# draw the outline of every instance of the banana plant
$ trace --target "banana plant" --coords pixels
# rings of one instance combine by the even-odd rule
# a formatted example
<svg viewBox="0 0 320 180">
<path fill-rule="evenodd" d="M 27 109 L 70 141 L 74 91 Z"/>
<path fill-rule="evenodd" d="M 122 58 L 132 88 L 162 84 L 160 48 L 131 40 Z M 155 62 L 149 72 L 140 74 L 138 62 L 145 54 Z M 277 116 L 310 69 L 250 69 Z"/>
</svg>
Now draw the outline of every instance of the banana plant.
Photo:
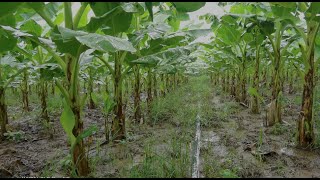
<svg viewBox="0 0 320 180">
<path fill-rule="evenodd" d="M 320 44 L 318 33 L 320 25 L 320 20 L 319 16 L 320 12 L 320 3 L 314 2 L 308 3 L 304 2 L 300 2 L 296 4 L 299 11 L 304 14 L 305 18 L 305 22 L 298 25 L 294 22 L 291 23 L 296 31 L 300 36 L 302 40 L 299 42 L 299 46 L 305 68 L 303 72 L 304 76 L 304 80 L 302 100 L 302 104 L 297 128 L 298 132 L 297 141 L 298 139 L 298 145 L 302 147 L 309 147 L 314 145 L 315 137 L 313 127 L 314 127 L 313 112 L 313 98 L 315 82 L 314 81 L 314 75 L 316 70 L 315 63 L 318 59 L 316 59 L 315 52 L 318 53 L 319 48 Z"/>
<path fill-rule="evenodd" d="M 260 28 L 264 36 L 266 36 L 270 43 L 273 51 L 271 52 L 267 51 L 271 60 L 273 68 L 273 72 L 272 77 L 273 81 L 272 86 L 272 92 L 271 103 L 269 104 L 267 116 L 267 125 L 270 126 L 278 122 L 282 122 L 281 119 L 281 100 L 280 100 L 282 92 L 281 89 L 281 81 L 282 77 L 281 75 L 283 68 L 283 61 L 281 60 L 283 56 L 290 44 L 296 40 L 298 36 L 291 36 L 284 40 L 283 39 L 284 43 L 281 42 L 286 32 L 286 30 L 290 28 L 289 23 L 291 21 L 295 22 L 298 20 L 291 13 L 295 7 L 289 6 L 282 6 L 278 3 L 272 4 L 271 2 L 269 6 L 273 13 L 268 17 L 266 21 L 262 21 L 260 24 Z"/>
<path fill-rule="evenodd" d="M 87 82 L 87 93 L 89 97 L 88 101 L 88 108 L 91 109 L 96 109 L 98 101 L 97 102 L 97 98 L 94 92 L 94 81 L 98 81 L 99 80 L 98 77 L 104 73 L 105 73 L 105 70 L 102 63 L 95 58 L 94 57 L 93 55 L 88 55 L 93 52 L 91 51 L 93 50 L 89 50 L 85 52 L 81 58 L 80 63 L 80 75 L 85 82 Z"/>
<path fill-rule="evenodd" d="M 66 76 L 66 88 L 62 86 L 60 82 L 56 80 L 56 85 L 58 86 L 64 97 L 64 112 L 62 113 L 60 121 L 71 142 L 71 152 L 76 175 L 85 176 L 90 172 L 88 161 L 85 155 L 85 150 L 83 142 L 83 138 L 87 137 L 92 133 L 94 129 L 83 130 L 83 122 L 81 119 L 81 111 L 87 96 L 83 96 L 80 100 L 80 96 L 78 88 L 79 60 L 82 53 L 88 49 L 93 49 L 104 53 L 109 52 L 113 52 L 120 54 L 118 51 L 129 51 L 134 52 L 135 50 L 129 42 L 123 39 L 111 36 L 94 33 L 89 33 L 82 31 L 77 31 L 80 19 L 86 8 L 89 3 L 82 3 L 77 13 L 73 19 L 71 8 L 72 4 L 68 2 L 63 3 L 65 27 L 57 26 L 46 13 L 44 3 L 27 3 L 26 6 L 30 7 L 46 21 L 51 28 L 51 36 L 56 48 L 59 53 L 54 51 L 47 43 L 49 40 L 45 38 L 35 36 L 16 29 L 5 26 L 1 26 L 2 28 L 18 37 L 31 41 L 44 48 L 51 54 L 61 67 Z M 90 25 L 97 23 L 97 18 L 91 18 L 91 21 L 84 27 L 91 27 Z"/>
<path fill-rule="evenodd" d="M 249 43 L 253 40 L 253 36 L 250 33 L 246 32 L 246 27 L 245 27 L 247 23 L 244 18 L 240 18 L 229 15 L 225 15 L 221 17 L 220 22 L 222 23 L 215 31 L 218 41 L 220 41 L 230 47 L 231 49 L 225 48 L 225 50 L 233 52 L 235 58 L 240 62 L 238 70 L 238 75 L 239 79 L 238 88 L 240 91 L 241 96 L 237 95 L 236 98 L 239 101 L 246 103 L 247 99 L 246 80 L 246 67 L 250 50 L 250 46 Z"/>
<path fill-rule="evenodd" d="M 112 122 L 111 131 L 112 141 L 118 141 L 126 138 L 125 123 L 125 115 L 123 107 L 123 87 L 122 87 L 125 77 L 128 73 L 131 67 L 125 67 L 125 60 L 127 56 L 127 51 L 120 52 L 114 52 L 109 54 L 108 62 L 102 55 L 97 54 L 96 57 L 100 59 L 109 70 L 111 72 L 114 89 L 114 101 L 116 105 L 114 107 L 114 114 Z M 128 34 L 127 32 L 130 27 L 133 18 L 133 14 L 138 12 L 139 8 L 142 5 L 138 3 L 108 3 L 90 3 L 90 6 L 98 19 L 104 19 L 102 23 L 93 30 L 97 30 L 99 29 L 106 34 L 119 37 Z M 117 11 L 117 13 L 113 16 L 109 16 L 109 18 L 106 18 L 105 14 Z M 89 23 L 87 28 L 92 29 Z M 129 50 L 129 51 L 133 52 L 137 51 L 132 47 L 135 51 Z M 121 23 L 114 23 L 116 22 L 123 22 Z M 111 63 L 113 63 L 113 69 Z M 111 27 L 111 29 L 108 28 Z"/>
<path fill-rule="evenodd" d="M 292 42 L 294 42 L 297 38 L 297 36 L 290 36 L 282 41 L 283 38 L 291 27 L 288 25 L 292 23 L 296 23 L 298 19 L 290 13 L 295 9 L 295 3 L 261 3 L 257 4 L 253 3 L 253 7 L 259 7 L 259 11 L 255 8 L 250 7 L 244 8 L 241 4 L 234 7 L 233 13 L 237 13 L 244 14 L 243 17 L 251 19 L 252 27 L 259 27 L 258 29 L 263 36 L 267 38 L 271 47 L 273 51 L 271 52 L 267 51 L 268 55 L 271 60 L 273 68 L 273 72 L 272 93 L 271 102 L 268 108 L 267 122 L 268 126 L 272 126 L 275 122 L 281 122 L 281 86 L 282 72 L 284 61 L 281 61 L 281 59 Z M 251 8 L 251 12 L 247 10 Z"/>
<path fill-rule="evenodd" d="M 1 139 L 3 139 L 4 135 L 7 131 L 6 126 L 8 123 L 7 107 L 5 97 L 5 92 L 10 85 L 11 82 L 14 81 L 17 76 L 25 71 L 26 67 L 17 70 L 18 62 L 17 64 L 15 57 L 11 54 L 7 53 L 12 50 L 16 47 L 18 41 L 12 34 L 7 32 L 0 28 L 0 42 L 1 46 L 0 49 L 0 112 L 1 134 Z M 0 14 L 0 24 L 7 26 L 12 27 L 16 26 L 16 20 L 13 14 L 22 3 L 18 2 L 19 3 L 7 3 L 3 5 L 3 9 Z M 10 66 L 12 68 L 6 68 Z"/>
<path fill-rule="evenodd" d="M 257 3 L 238 3 L 231 6 L 230 10 L 230 14 L 231 12 L 233 16 L 237 16 L 245 18 L 247 26 L 246 25 L 247 32 L 253 34 L 254 36 L 254 40 L 250 42 L 250 46 L 254 49 L 255 53 L 255 70 L 253 78 L 253 83 L 252 87 L 249 88 L 249 93 L 252 95 L 251 108 L 252 113 L 259 113 L 259 106 L 260 102 L 259 93 L 259 78 L 260 56 L 262 47 L 264 46 L 263 42 L 265 38 L 261 32 L 259 25 L 260 21 L 258 19 L 262 19 L 261 15 L 267 11 L 259 6 L 261 6 L 261 4 Z"/>
<path fill-rule="evenodd" d="M 3 139 L 4 135 L 7 131 L 6 126 L 8 123 L 7 107 L 5 97 L 5 91 L 10 87 L 10 83 L 15 80 L 16 77 L 20 74 L 24 72 L 27 68 L 24 64 L 18 63 L 15 57 L 11 54 L 4 54 L 4 52 L 1 53 L 0 62 L 0 112 L 1 132 L 1 139 Z"/>
<path fill-rule="evenodd" d="M 51 71 L 58 71 L 58 73 L 60 69 L 53 63 L 48 63 L 48 61 L 50 61 L 52 57 L 46 50 L 39 46 L 35 49 L 37 49 L 36 53 L 33 55 L 33 59 L 36 61 L 35 64 L 36 65 L 34 69 L 36 70 L 39 69 L 38 74 L 40 75 L 39 78 L 39 84 L 38 84 L 40 88 L 39 95 L 41 103 L 41 118 L 42 118 L 48 122 L 50 121 L 50 120 L 47 108 L 48 90 L 48 85 L 47 81 L 52 80 L 55 73 Z"/>
</svg>

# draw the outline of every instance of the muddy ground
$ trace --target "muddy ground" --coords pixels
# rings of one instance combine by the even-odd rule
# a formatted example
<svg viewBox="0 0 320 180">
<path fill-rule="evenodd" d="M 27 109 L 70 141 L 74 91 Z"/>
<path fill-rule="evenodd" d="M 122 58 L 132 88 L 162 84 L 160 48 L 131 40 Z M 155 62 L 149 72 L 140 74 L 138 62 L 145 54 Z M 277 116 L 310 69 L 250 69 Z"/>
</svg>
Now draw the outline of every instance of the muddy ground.
<svg viewBox="0 0 320 180">
<path fill-rule="evenodd" d="M 217 89 L 212 88 L 210 106 L 214 116 L 210 115 L 209 124 L 201 127 L 200 172 L 200 177 L 320 177 L 320 150 L 316 148 L 312 151 L 295 148 L 293 135 L 296 127 L 296 119 L 300 106 L 293 104 L 287 103 L 284 109 L 283 116 L 284 123 L 277 128 L 273 127 L 263 127 L 263 122 L 265 115 L 263 108 L 261 114 L 255 115 L 250 113 L 250 109 L 242 106 L 234 101 L 231 97 Z M 135 168 L 144 168 L 151 172 L 157 168 L 169 169 L 161 175 L 168 177 L 175 177 L 170 173 L 172 168 L 168 162 L 173 166 L 178 166 L 181 172 L 176 176 L 190 177 L 190 161 L 182 156 L 190 157 L 191 151 L 187 151 L 191 146 L 191 142 L 194 136 L 195 128 L 187 128 L 180 125 L 179 120 L 158 123 L 136 124 L 127 120 L 127 131 L 128 137 L 126 141 L 115 144 L 110 143 L 100 146 L 105 141 L 104 132 L 104 117 L 99 109 L 93 110 L 85 109 L 84 114 L 85 127 L 96 124 L 99 130 L 94 136 L 93 142 L 89 147 L 89 154 L 92 171 L 91 177 L 136 177 L 143 176 L 142 170 L 131 170 Z M 32 112 L 20 115 L 13 120 L 9 120 L 10 130 L 14 132 L 21 131 L 20 135 L 12 135 L 16 140 L 7 140 L 0 143 L 0 177 L 63 177 L 70 176 L 68 168 L 70 163 L 69 148 L 64 131 L 61 126 L 59 120 L 60 113 L 50 113 L 54 131 L 49 130 L 41 121 L 37 115 L 39 106 L 31 103 Z M 187 146 L 177 155 L 182 157 L 172 158 L 175 151 L 173 140 L 179 138 Z M 161 167 L 146 161 L 147 157 L 163 157 Z M 21 112 L 20 107 L 9 106 L 9 118 L 12 119 L 16 112 Z M 297 95 L 285 95 L 290 99 Z M 158 158 L 154 163 L 161 162 Z M 220 114 L 225 111 L 224 117 Z M 149 174 L 145 176 L 154 177 Z M 162 155 L 166 153 L 171 155 Z M 151 170 L 147 168 L 156 168 Z"/>
</svg>

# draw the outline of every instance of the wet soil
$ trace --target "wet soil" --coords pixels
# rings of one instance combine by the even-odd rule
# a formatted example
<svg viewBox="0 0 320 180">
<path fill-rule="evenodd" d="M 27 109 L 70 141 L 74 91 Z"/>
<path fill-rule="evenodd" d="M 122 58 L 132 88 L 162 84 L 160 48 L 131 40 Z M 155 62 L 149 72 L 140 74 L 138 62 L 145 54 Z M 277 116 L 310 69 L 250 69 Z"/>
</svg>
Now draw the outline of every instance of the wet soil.
<svg viewBox="0 0 320 180">
<path fill-rule="evenodd" d="M 296 126 L 296 114 L 299 110 L 299 106 L 288 105 L 284 108 L 283 117 L 284 122 L 281 126 L 286 129 L 285 133 L 274 135 L 272 127 L 263 127 L 263 121 L 265 117 L 265 112 L 263 108 L 261 113 L 256 115 L 251 113 L 249 109 L 237 104 L 236 110 L 231 112 L 224 118 L 214 118 L 214 123 L 208 127 L 201 127 L 200 172 L 200 177 L 209 177 L 205 170 L 208 157 L 215 160 L 217 164 L 222 166 L 229 162 L 229 168 L 236 168 L 236 174 L 240 177 L 320 177 L 320 149 L 309 150 L 297 149 L 294 144 L 293 132 Z M 42 176 L 61 177 L 71 176 L 66 167 L 68 161 L 69 147 L 66 136 L 59 122 L 60 113 L 49 114 L 54 128 L 50 130 L 41 122 L 35 105 L 31 104 L 34 111 L 10 122 L 9 130 L 13 132 L 20 131 L 22 135 L 16 140 L 7 140 L 0 142 L 0 177 L 38 177 Z M 90 125 L 96 124 L 99 130 L 93 137 L 93 143 L 88 145 L 89 153 L 94 173 L 89 176 L 94 177 L 121 177 L 129 175 L 122 173 L 142 163 L 146 150 L 146 146 L 152 142 L 157 153 L 168 152 L 171 139 L 166 137 L 179 136 L 179 132 L 184 131 L 180 126 L 171 123 L 147 124 L 142 125 L 129 121 L 127 123 L 127 131 L 128 137 L 125 143 L 100 145 L 105 141 L 104 132 L 104 117 L 99 109 L 92 110 L 84 109 L 84 122 L 86 129 Z M 235 103 L 233 99 L 226 94 L 213 91 L 212 96 L 212 108 L 219 113 L 231 103 Z M 19 112 L 18 107 L 9 107 L 9 113 Z M 194 134 L 193 128 L 189 133 Z"/>
<path fill-rule="evenodd" d="M 225 119 L 221 122 L 221 126 L 207 128 L 203 130 L 203 147 L 205 150 L 210 142 L 212 151 L 210 155 L 222 164 L 228 159 L 231 159 L 233 162 L 232 166 L 238 168 L 236 174 L 241 177 L 320 177 L 320 149 L 307 150 L 296 148 L 294 133 L 296 126 L 296 114 L 291 112 L 298 112 L 300 107 L 289 104 L 284 108 L 283 119 L 284 123 L 280 125 L 287 131 L 279 134 L 273 133 L 273 127 L 264 127 L 263 123 L 265 119 L 265 115 L 264 108 L 260 114 L 251 114 L 250 109 L 239 105 L 238 111 L 232 113 Z M 217 96 L 214 92 L 214 97 L 212 101 L 214 107 L 219 111 L 229 102 L 235 102 L 232 98 L 225 94 Z M 202 177 L 206 177 L 203 173 Z"/>
</svg>

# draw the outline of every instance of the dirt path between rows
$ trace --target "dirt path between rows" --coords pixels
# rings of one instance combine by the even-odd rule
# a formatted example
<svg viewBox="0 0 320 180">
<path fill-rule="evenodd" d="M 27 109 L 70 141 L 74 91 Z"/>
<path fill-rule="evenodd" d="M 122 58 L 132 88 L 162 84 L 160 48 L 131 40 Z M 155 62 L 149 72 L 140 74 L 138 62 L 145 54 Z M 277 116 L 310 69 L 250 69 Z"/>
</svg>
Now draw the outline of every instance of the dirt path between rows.
<svg viewBox="0 0 320 180">
<path fill-rule="evenodd" d="M 276 135 L 272 127 L 262 127 L 265 111 L 258 115 L 251 114 L 249 109 L 241 106 L 228 96 L 214 92 L 211 101 L 211 106 L 215 113 L 210 122 L 210 126 L 201 125 L 200 172 L 200 177 L 247 177 L 320 177 L 320 150 L 308 151 L 295 148 L 292 135 L 295 130 L 295 116 L 294 112 L 298 112 L 299 106 L 285 107 L 283 115 L 284 123 L 281 127 L 283 132 Z M 162 156 L 167 161 L 170 156 L 175 156 L 172 147 L 174 138 L 186 143 L 182 136 L 189 138 L 188 134 L 192 134 L 194 140 L 194 130 L 183 126 L 179 123 L 162 122 L 157 124 L 134 124 L 129 121 L 127 130 L 128 138 L 126 142 L 115 145 L 111 144 L 98 147 L 104 140 L 104 118 L 99 109 L 93 110 L 86 109 L 84 118 L 85 126 L 96 124 L 100 129 L 94 136 L 93 143 L 90 147 L 89 155 L 92 165 L 94 174 L 90 177 L 130 177 L 134 175 L 124 174 L 134 167 L 143 165 L 149 145 L 153 144 L 154 150 L 151 154 L 152 158 Z M 50 115 L 55 129 L 53 139 L 51 139 L 47 129 L 41 124 L 39 118 L 26 116 L 21 119 L 9 122 L 13 132 L 20 130 L 24 133 L 18 141 L 6 141 L 0 142 L 0 177 L 62 177 L 69 176 L 67 169 L 69 150 L 65 134 L 59 122 L 59 113 Z M 183 177 L 191 177 L 191 163 L 186 161 L 186 167 L 180 167 L 181 171 L 188 171 Z M 158 168 L 160 160 L 158 159 L 153 165 Z M 11 114 L 18 110 L 11 106 Z M 166 162 L 161 161 L 162 167 Z M 171 162 L 176 162 L 173 157 Z M 184 159 L 179 157 L 178 160 Z"/>
<path fill-rule="evenodd" d="M 320 177 L 320 153 L 319 148 L 313 151 L 309 151 L 295 148 L 294 143 L 294 139 L 291 135 L 295 128 L 295 124 L 294 115 L 285 113 L 283 118 L 286 123 L 282 125 L 286 132 L 278 135 L 272 134 L 273 127 L 263 127 L 263 120 L 265 117 L 265 111 L 258 115 L 251 114 L 249 109 L 238 105 L 237 110 L 228 116 L 215 127 L 211 127 L 202 131 L 202 150 L 201 157 L 206 153 L 216 160 L 215 165 L 224 166 L 230 168 L 234 168 L 237 175 L 241 177 Z M 227 103 L 234 102 L 231 98 L 224 95 L 218 95 L 215 92 L 212 102 L 216 111 L 222 111 L 227 107 Z M 202 177 L 206 177 L 206 170 L 202 167 Z M 297 109 L 285 109 L 285 112 L 293 111 L 297 113 Z M 203 166 L 208 160 L 202 157 L 202 162 Z"/>
</svg>

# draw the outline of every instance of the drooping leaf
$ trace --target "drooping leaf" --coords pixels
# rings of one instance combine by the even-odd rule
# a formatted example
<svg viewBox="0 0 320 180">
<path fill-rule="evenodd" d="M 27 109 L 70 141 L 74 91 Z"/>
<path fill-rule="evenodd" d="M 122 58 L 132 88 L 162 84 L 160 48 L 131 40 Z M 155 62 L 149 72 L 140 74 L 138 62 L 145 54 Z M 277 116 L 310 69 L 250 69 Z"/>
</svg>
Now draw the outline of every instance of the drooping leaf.
<svg viewBox="0 0 320 180">
<path fill-rule="evenodd" d="M 111 98 L 108 94 L 105 94 L 104 97 L 104 113 L 108 114 L 109 113 L 111 112 L 115 105 L 115 101 L 114 103 L 112 96 Z"/>
<path fill-rule="evenodd" d="M 12 35 L 8 33 L 7 33 L 0 28 L 0 53 L 7 51 L 9 51 L 13 49 L 16 45 L 17 43 L 17 39 Z"/>
<path fill-rule="evenodd" d="M 2 16 L 0 19 L 0 24 L 2 25 L 14 27 L 16 23 L 16 19 L 14 15 L 12 14 L 7 14 L 9 15 Z"/>
<path fill-rule="evenodd" d="M 224 26 L 219 26 L 221 27 L 217 29 L 217 36 L 222 39 L 222 41 L 228 44 L 228 45 L 235 44 L 239 42 L 241 36 L 241 32 L 238 30 L 236 26 L 226 25 L 222 25 Z"/>
<path fill-rule="evenodd" d="M 151 19 L 152 22 L 153 20 L 153 14 L 152 3 L 154 2 L 145 2 L 145 4 L 149 13 L 149 15 Z"/>
<path fill-rule="evenodd" d="M 92 98 L 92 99 L 95 104 L 98 103 L 98 98 L 96 94 L 94 93 L 91 94 Z"/>
<path fill-rule="evenodd" d="M 29 36 L 27 37 L 32 37 L 32 35 L 28 33 L 21 31 L 17 29 L 15 29 L 9 26 L 4 26 L 0 25 L 1 28 L 12 33 L 15 37 L 24 37 Z"/>
<path fill-rule="evenodd" d="M 55 19 L 58 13 L 64 6 L 63 7 L 63 2 L 49 2 L 45 4 L 44 9 L 51 19 Z"/>
<path fill-rule="evenodd" d="M 5 2 L 7 3 L 2 2 L 1 5 L 0 15 L 0 19 L 1 19 L 7 15 L 11 13 L 15 12 L 15 10 L 24 2 Z"/>
<path fill-rule="evenodd" d="M 43 2 L 30 2 L 32 3 L 28 3 L 26 4 L 35 10 L 35 11 L 39 11 L 44 9 L 45 7 L 45 3 Z"/>
<path fill-rule="evenodd" d="M 163 13 L 158 13 L 154 15 L 154 20 L 152 20 L 156 23 L 163 23 L 171 16 L 169 14 Z"/>
<path fill-rule="evenodd" d="M 86 26 L 88 23 L 88 18 L 87 17 L 90 10 L 90 6 L 87 6 L 84 11 L 81 17 L 78 25 L 80 28 Z"/>
<path fill-rule="evenodd" d="M 68 53 L 75 57 L 78 53 L 78 50 L 81 45 L 82 44 L 78 42 L 75 37 L 83 35 L 88 33 L 86 33 L 81 31 L 76 31 L 66 28 L 59 26 L 58 27 L 56 26 L 51 33 L 51 36 L 53 41 L 56 45 L 57 46 L 57 50 L 62 53 Z"/>
<path fill-rule="evenodd" d="M 178 31 L 180 26 L 180 20 L 179 20 L 176 18 L 169 17 L 168 19 L 168 23 L 173 29 L 173 31 Z"/>
<path fill-rule="evenodd" d="M 272 34 L 275 30 L 274 25 L 275 27 L 274 22 L 268 21 L 263 21 L 261 22 L 260 22 L 259 26 L 261 27 L 261 31 L 262 31 L 264 35 L 268 35 Z"/>
<path fill-rule="evenodd" d="M 40 72 L 40 77 L 45 80 L 48 81 L 53 80 L 53 78 L 55 78 L 64 77 L 64 73 L 63 71 L 58 64 L 54 63 L 46 63 L 36 67 L 41 69 Z M 56 61 L 54 60 L 50 60 L 54 62 Z"/>
<path fill-rule="evenodd" d="M 74 114 L 69 106 L 65 100 L 63 101 L 64 107 L 64 109 L 62 114 L 60 118 L 60 122 L 67 135 L 71 142 L 71 146 L 72 145 L 75 143 L 76 139 L 77 138 L 73 135 L 72 131 L 75 125 L 75 118 Z"/>
<path fill-rule="evenodd" d="M 81 140 L 90 136 L 96 132 L 97 132 L 98 128 L 97 125 L 91 125 L 90 127 L 86 129 L 80 134 L 79 135 L 77 138 L 77 142 L 81 141 Z"/>
<path fill-rule="evenodd" d="M 259 99 L 263 99 L 259 93 L 258 93 L 257 89 L 253 88 L 254 87 L 249 87 L 248 92 L 251 96 L 255 96 L 259 98 Z"/>
<path fill-rule="evenodd" d="M 16 63 L 16 60 L 14 56 L 10 55 L 5 55 L 4 57 L 0 57 L 0 65 L 5 66 L 3 65 L 8 65 L 12 67 L 14 67 Z"/>
<path fill-rule="evenodd" d="M 93 49 L 105 52 L 114 52 L 122 50 L 122 51 L 126 51 L 135 52 L 136 50 L 129 41 L 119 38 L 111 36 L 106 35 L 92 34 L 93 33 L 81 36 L 76 36 L 76 39 L 81 43 Z"/>
<path fill-rule="evenodd" d="M 116 35 L 121 32 L 125 32 L 130 26 L 132 18 L 132 13 L 130 12 L 126 12 L 121 5 L 121 3 L 117 2 L 90 2 L 90 5 L 94 13 L 97 17 L 102 17 L 103 15 L 103 18 L 95 19 L 95 24 L 98 24 L 102 29 L 102 30 L 105 34 L 112 35 Z M 116 10 L 117 8 L 117 13 L 110 13 L 111 11 L 113 12 L 115 8 Z M 105 14 L 110 14 L 106 17 Z"/>
<path fill-rule="evenodd" d="M 148 66 L 155 66 L 161 61 L 165 61 L 176 60 L 181 56 L 190 54 L 190 50 L 186 49 L 188 48 L 180 47 L 175 47 L 177 48 L 172 48 L 159 52 L 145 56 L 135 60 L 131 61 L 131 63 L 136 64 L 142 64 Z"/>
<path fill-rule="evenodd" d="M 206 2 L 172 2 L 177 10 L 180 12 L 192 12 L 197 10 L 203 7 L 204 5 L 205 7 Z"/>
<path fill-rule="evenodd" d="M 20 30 L 22 30 L 28 32 L 37 36 L 41 36 L 42 30 L 41 26 L 33 20 L 32 19 L 28 21 L 21 25 Z"/>
</svg>

